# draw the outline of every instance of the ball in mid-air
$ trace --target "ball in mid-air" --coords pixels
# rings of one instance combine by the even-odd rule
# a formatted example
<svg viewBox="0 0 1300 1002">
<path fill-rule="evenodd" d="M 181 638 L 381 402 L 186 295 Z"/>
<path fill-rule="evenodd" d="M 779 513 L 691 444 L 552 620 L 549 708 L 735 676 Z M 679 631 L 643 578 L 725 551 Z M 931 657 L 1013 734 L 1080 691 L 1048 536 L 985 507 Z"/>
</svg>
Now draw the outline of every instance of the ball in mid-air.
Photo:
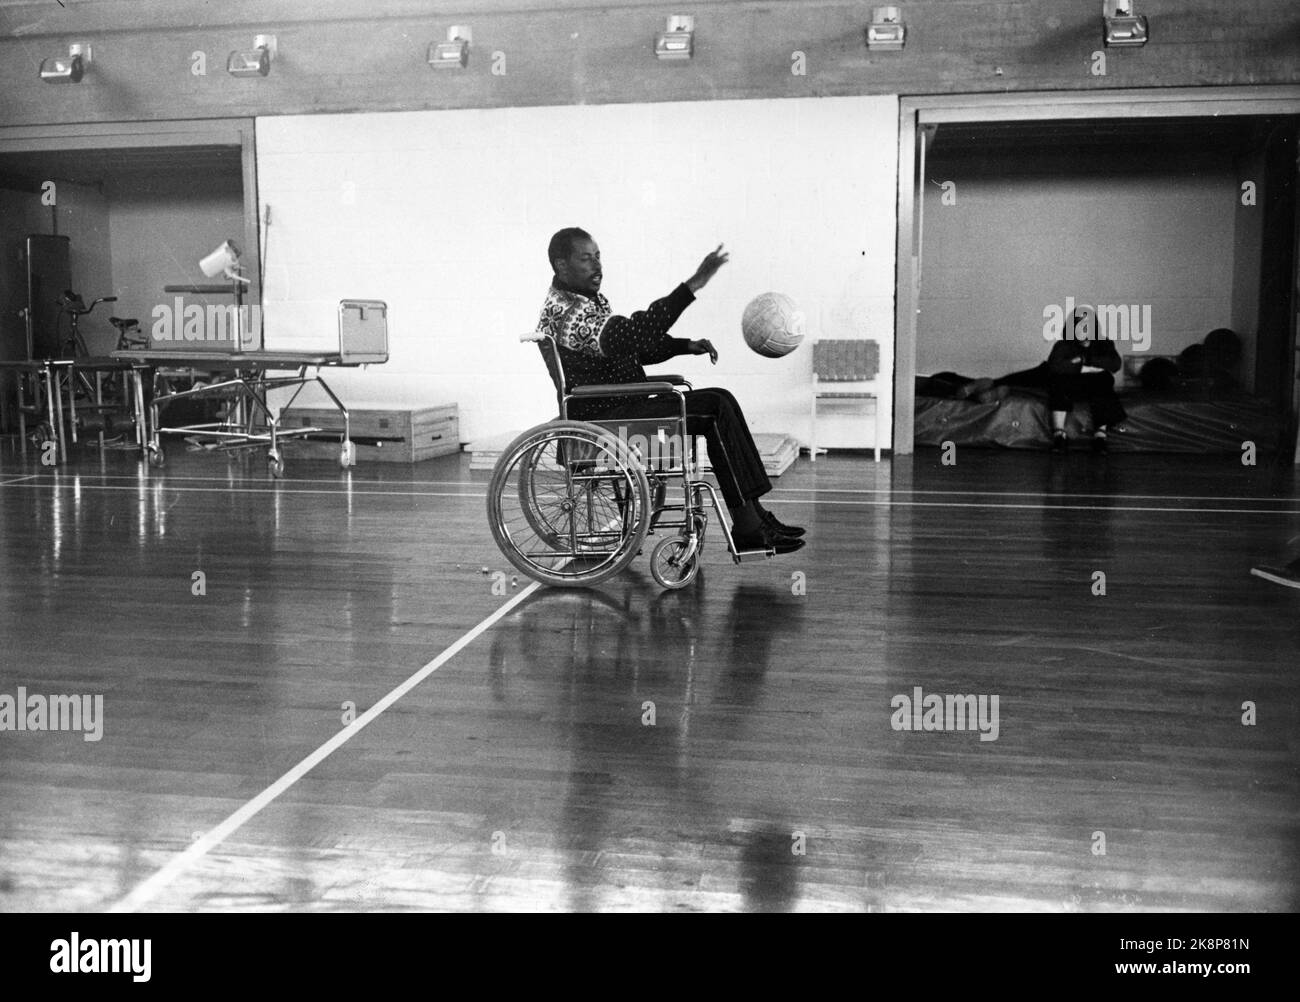
<svg viewBox="0 0 1300 1002">
<path fill-rule="evenodd" d="M 742 318 L 742 329 L 745 340 L 751 349 L 760 355 L 771 358 L 781 357 L 793 351 L 804 339 L 804 315 L 791 298 L 780 293 L 768 292 L 755 297 L 745 308 Z"/>
</svg>

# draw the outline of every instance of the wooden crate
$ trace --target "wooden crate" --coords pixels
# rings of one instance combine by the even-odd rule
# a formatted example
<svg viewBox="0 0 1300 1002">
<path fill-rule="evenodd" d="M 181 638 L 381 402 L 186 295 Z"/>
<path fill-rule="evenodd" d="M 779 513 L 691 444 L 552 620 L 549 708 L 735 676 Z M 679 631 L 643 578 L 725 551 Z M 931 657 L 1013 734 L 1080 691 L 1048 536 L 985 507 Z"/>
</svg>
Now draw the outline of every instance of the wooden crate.
<svg viewBox="0 0 1300 1002">
<path fill-rule="evenodd" d="M 460 448 L 457 405 L 412 408 L 369 406 L 349 407 L 351 434 L 358 462 L 374 461 L 410 463 L 457 452 Z M 315 427 L 322 430 L 320 434 L 306 439 L 289 439 L 284 442 L 285 456 L 306 459 L 324 459 L 337 461 L 341 450 L 340 438 L 344 424 L 342 414 L 335 408 L 292 408 L 281 415 L 281 428 L 285 431 L 306 427 Z"/>
</svg>

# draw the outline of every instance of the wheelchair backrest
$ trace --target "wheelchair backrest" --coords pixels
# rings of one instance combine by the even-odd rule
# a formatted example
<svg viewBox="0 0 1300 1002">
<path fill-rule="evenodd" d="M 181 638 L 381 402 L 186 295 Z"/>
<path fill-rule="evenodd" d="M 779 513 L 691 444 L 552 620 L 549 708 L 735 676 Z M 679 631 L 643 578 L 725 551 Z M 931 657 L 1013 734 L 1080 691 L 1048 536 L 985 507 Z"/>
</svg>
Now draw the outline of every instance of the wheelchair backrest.
<svg viewBox="0 0 1300 1002">
<path fill-rule="evenodd" d="M 680 472 L 689 461 L 691 446 L 684 438 L 680 420 L 675 417 L 656 418 L 618 418 L 596 419 L 589 422 L 603 428 L 638 454 L 648 471 L 660 473 Z M 537 344 L 557 394 L 557 414 L 564 414 L 565 390 L 565 379 L 559 351 L 554 336 L 538 331 L 532 331 L 520 336 L 521 343 L 531 341 Z"/>
<path fill-rule="evenodd" d="M 557 394 L 557 414 L 563 413 L 563 400 L 565 384 L 562 363 L 560 359 L 558 347 L 553 336 L 539 331 L 533 331 L 520 335 L 521 342 L 536 342 Z"/>
</svg>

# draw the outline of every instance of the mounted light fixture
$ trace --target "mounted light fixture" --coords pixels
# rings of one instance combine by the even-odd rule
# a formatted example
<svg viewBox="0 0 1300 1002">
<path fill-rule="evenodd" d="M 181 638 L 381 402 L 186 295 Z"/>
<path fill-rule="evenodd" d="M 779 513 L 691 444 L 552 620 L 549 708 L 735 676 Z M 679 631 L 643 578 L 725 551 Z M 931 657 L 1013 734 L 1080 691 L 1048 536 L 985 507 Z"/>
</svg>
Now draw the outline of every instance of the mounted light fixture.
<svg viewBox="0 0 1300 1002">
<path fill-rule="evenodd" d="M 199 266 L 204 275 L 211 277 L 223 276 L 235 282 L 250 284 L 250 280 L 242 275 L 240 261 L 240 252 L 236 244 L 230 240 L 226 240 L 215 250 L 200 260 Z"/>
<path fill-rule="evenodd" d="M 426 61 L 437 69 L 464 69 L 468 63 L 472 34 L 470 26 L 451 26 L 447 33 L 447 41 L 430 44 Z"/>
<path fill-rule="evenodd" d="M 70 44 L 68 57 L 53 57 L 44 59 L 41 63 L 39 69 L 40 78 L 47 83 L 78 83 L 82 80 L 86 67 L 92 62 L 92 50 L 89 44 Z"/>
<path fill-rule="evenodd" d="M 896 6 L 873 7 L 872 20 L 866 31 L 868 49 L 874 51 L 895 51 L 904 49 L 906 29 L 901 20 L 900 8 Z"/>
<path fill-rule="evenodd" d="M 1132 0 L 1103 0 L 1104 43 L 1105 47 L 1142 47 L 1149 41 L 1147 17 L 1134 14 L 1134 6 Z"/>
<path fill-rule="evenodd" d="M 254 37 L 253 49 L 232 51 L 228 59 L 227 70 L 232 76 L 243 77 L 258 75 L 264 77 L 269 75 L 271 64 L 277 52 L 277 41 L 275 35 L 258 35 Z"/>
<path fill-rule="evenodd" d="M 672 15 L 667 18 L 666 30 L 655 37 L 655 54 L 659 60 L 690 60 L 693 55 L 694 16 L 689 15 Z"/>
</svg>

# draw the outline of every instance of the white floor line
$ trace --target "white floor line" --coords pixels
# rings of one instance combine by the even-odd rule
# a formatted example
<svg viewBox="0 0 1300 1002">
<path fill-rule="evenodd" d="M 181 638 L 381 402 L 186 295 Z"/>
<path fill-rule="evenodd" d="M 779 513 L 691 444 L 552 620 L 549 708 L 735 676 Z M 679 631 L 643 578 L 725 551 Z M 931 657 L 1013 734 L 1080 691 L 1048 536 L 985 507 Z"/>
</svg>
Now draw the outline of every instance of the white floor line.
<svg viewBox="0 0 1300 1002">
<path fill-rule="evenodd" d="M 541 586 L 533 581 L 426 665 L 388 693 L 348 725 L 251 800 L 197 840 L 112 906 L 108 911 L 116 913 L 136 911 L 146 904 L 190 866 L 222 842 L 401 698 L 462 650 Z"/>
<path fill-rule="evenodd" d="M 1287 587 L 1296 588 L 1300 588 L 1300 583 L 1293 578 L 1284 577 L 1263 567 L 1254 567 L 1250 570 L 1252 575 Z"/>
<path fill-rule="evenodd" d="M 1099 498 L 1126 500 L 1247 502 L 1262 504 L 1288 504 L 1296 501 L 1296 497 L 1256 497 L 1240 496 L 1120 494 L 1031 491 L 957 490 L 912 490 L 904 488 L 851 488 L 774 486 L 772 494 L 863 495 L 895 495 L 954 497 Z M 357 490 L 366 487 L 486 487 L 487 480 L 469 481 L 377 480 L 357 479 L 347 482 L 326 478 L 295 478 L 280 483 L 336 485 L 336 490 L 319 490 L 315 493 L 354 493 L 429 496 L 464 496 L 481 497 L 485 495 L 402 490 Z M 275 486 L 263 475 L 233 478 L 234 483 L 265 485 L 261 488 L 233 487 L 231 477 L 168 476 L 145 482 L 171 484 L 188 482 L 224 484 L 226 490 L 271 490 Z M 124 480 L 134 487 L 139 485 L 139 475 L 70 473 L 74 477 L 94 477 L 101 481 Z M 0 482 L 0 486 L 38 478 L 39 473 Z M 81 486 L 108 489 L 118 486 L 110 483 L 88 484 Z M 280 489 L 306 493 L 311 491 L 284 487 Z M 188 488 L 172 487 L 177 491 Z"/>
<path fill-rule="evenodd" d="M 1192 514 L 1248 514 L 1300 516 L 1300 509 L 1207 508 L 1146 506 L 1142 505 L 1084 505 L 951 502 L 943 501 L 905 501 L 891 500 L 776 500 L 768 502 L 775 505 L 852 506 L 943 508 L 969 508 L 1010 510 L 1055 511 L 1126 512 L 1179 513 Z"/>
<path fill-rule="evenodd" d="M 1127 500 L 1233 501 L 1267 503 L 1292 503 L 1297 497 L 1190 496 L 1186 495 L 1135 495 L 1121 494 L 1032 491 L 1010 492 L 1006 491 L 964 490 L 945 491 L 933 490 L 911 490 L 904 488 L 865 489 L 778 487 L 772 493 L 791 492 L 826 494 L 891 494 L 900 493 L 918 496 L 1027 497 L 1052 498 L 1060 497 L 1077 498 L 1113 498 Z"/>
<path fill-rule="evenodd" d="M 175 493 L 239 493 L 261 495 L 283 494 L 347 496 L 350 492 L 352 496 L 437 497 L 487 498 L 485 493 L 417 491 L 349 490 L 346 486 L 336 490 L 316 489 L 304 489 L 270 485 L 263 487 L 191 487 L 171 486 L 166 480 L 161 480 L 133 485 L 95 484 L 66 481 L 26 483 L 14 483 L 18 486 L 36 488 L 50 487 L 88 491 L 122 492 L 137 493 L 141 490 L 157 490 Z"/>
<path fill-rule="evenodd" d="M 318 483 L 333 484 L 343 488 L 350 484 L 396 485 L 437 486 L 485 486 L 487 477 L 480 481 L 408 480 L 399 478 L 387 479 L 368 479 L 354 476 L 349 482 L 335 477 L 295 477 L 291 478 L 294 483 L 314 484 Z M 235 482 L 268 482 L 265 473 L 235 476 L 200 476 L 170 473 L 158 476 L 147 479 L 168 482 L 228 483 Z M 139 474 L 119 474 L 69 471 L 69 475 L 93 477 L 105 481 L 128 481 L 134 484 L 140 480 Z"/>
<path fill-rule="evenodd" d="M 26 481 L 38 478 L 40 474 L 32 474 L 30 475 L 22 476 L 7 480 L 0 481 L 0 487 L 9 485 L 10 484 L 17 484 Z"/>
<path fill-rule="evenodd" d="M 964 508 L 1007 510 L 1040 510 L 1209 514 L 1229 514 L 1300 515 L 1300 509 L 1258 508 L 1166 507 L 1143 505 L 1068 505 L 1062 504 L 929 501 L 918 501 L 889 498 L 870 500 L 826 499 L 775 499 L 768 497 L 767 503 L 775 505 Z M 168 486 L 164 479 L 145 486 L 176 493 L 225 493 L 346 496 L 349 490 L 300 489 L 277 485 L 256 488 L 224 487 L 186 487 Z M 352 489 L 350 494 L 361 497 L 442 497 L 483 500 L 487 493 L 419 491 L 381 491 Z M 14 486 L 29 488 L 59 487 L 92 491 L 138 492 L 142 485 L 111 485 L 76 483 L 69 481 L 31 483 L 22 481 L 13 481 Z M 1168 500 L 1157 496 L 1154 500 Z"/>
</svg>

